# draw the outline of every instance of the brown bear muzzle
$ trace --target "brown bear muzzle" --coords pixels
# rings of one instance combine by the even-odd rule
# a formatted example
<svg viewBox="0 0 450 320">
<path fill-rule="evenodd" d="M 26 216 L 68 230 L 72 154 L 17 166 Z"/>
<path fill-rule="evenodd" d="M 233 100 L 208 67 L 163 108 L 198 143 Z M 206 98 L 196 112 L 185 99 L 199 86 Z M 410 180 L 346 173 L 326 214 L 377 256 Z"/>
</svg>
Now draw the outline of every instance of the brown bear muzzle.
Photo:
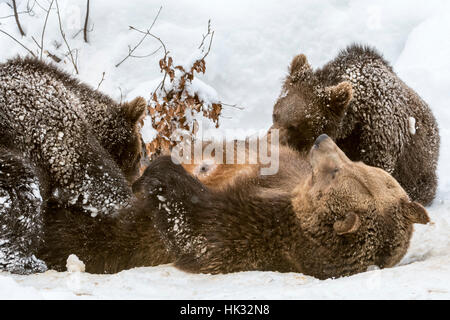
<svg viewBox="0 0 450 320">
<path fill-rule="evenodd" d="M 347 164 L 351 163 L 351 161 L 345 154 L 334 142 L 329 136 L 325 134 L 321 134 L 315 141 L 309 152 L 309 160 L 312 167 L 314 171 L 319 170 L 326 167 L 329 168 L 340 168 Z"/>
<path fill-rule="evenodd" d="M 322 134 L 315 140 L 314 145 L 315 148 L 319 148 L 322 141 L 327 140 L 325 139 L 329 139 L 329 136 L 325 134 Z"/>
</svg>

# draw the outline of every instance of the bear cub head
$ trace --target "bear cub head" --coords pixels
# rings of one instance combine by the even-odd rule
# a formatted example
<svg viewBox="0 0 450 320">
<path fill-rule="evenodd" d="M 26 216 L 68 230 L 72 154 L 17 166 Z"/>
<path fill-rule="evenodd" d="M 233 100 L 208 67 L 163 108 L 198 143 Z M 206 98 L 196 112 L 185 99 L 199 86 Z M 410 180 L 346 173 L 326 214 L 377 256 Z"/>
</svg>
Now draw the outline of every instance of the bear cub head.
<svg viewBox="0 0 450 320">
<path fill-rule="evenodd" d="M 109 152 L 125 176 L 127 180 L 131 183 L 136 180 L 139 174 L 141 159 L 145 150 L 139 130 L 140 130 L 140 122 L 145 115 L 145 111 L 147 106 L 145 99 L 141 97 L 138 97 L 131 101 L 123 103 L 118 107 L 117 111 L 118 113 L 116 118 L 120 121 L 119 125 L 115 126 L 114 130 L 116 131 L 114 134 L 115 138 L 107 143 Z"/>
<path fill-rule="evenodd" d="M 289 134 L 283 134 L 291 140 L 285 142 L 298 150 L 307 150 L 318 136 L 323 133 L 334 136 L 342 120 L 345 115 L 349 104 L 353 96 L 353 92 L 351 84 L 347 81 L 343 81 L 334 86 L 324 86 L 317 78 L 307 60 L 305 55 L 301 54 L 294 57 L 289 68 L 289 73 L 284 82 L 281 93 L 274 106 L 273 115 L 273 128 L 287 130 Z"/>
</svg>

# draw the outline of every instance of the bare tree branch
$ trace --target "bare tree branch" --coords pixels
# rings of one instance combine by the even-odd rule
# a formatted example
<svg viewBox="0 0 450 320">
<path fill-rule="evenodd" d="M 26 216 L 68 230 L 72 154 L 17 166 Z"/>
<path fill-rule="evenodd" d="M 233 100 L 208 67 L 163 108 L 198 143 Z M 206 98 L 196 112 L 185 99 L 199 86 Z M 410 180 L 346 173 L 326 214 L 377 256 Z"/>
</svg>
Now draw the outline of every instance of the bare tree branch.
<svg viewBox="0 0 450 320">
<path fill-rule="evenodd" d="M 37 0 L 35 0 L 35 2 L 42 10 L 46 12 L 48 10 L 42 6 Z"/>
<path fill-rule="evenodd" d="M 164 56 L 162 60 L 165 60 L 167 57 L 169 53 L 163 41 L 158 37 L 151 33 L 150 34 L 150 30 L 151 28 L 146 31 L 143 31 L 136 28 L 132 26 L 129 27 L 129 28 L 140 33 L 144 34 L 144 37 L 148 36 L 147 35 L 152 37 L 158 41 L 161 45 L 164 51 Z M 167 77 L 167 72 L 165 72 L 163 78 L 161 82 L 154 91 L 155 92 L 161 88 L 165 91 L 165 87 L 164 84 Z"/>
<path fill-rule="evenodd" d="M 103 82 L 105 78 L 105 72 L 102 73 L 102 78 L 98 84 L 97 88 L 96 89 L 97 91 Z"/>
<path fill-rule="evenodd" d="M 207 49 L 206 52 L 202 58 L 203 59 L 205 59 L 209 53 L 211 48 L 214 35 L 214 31 L 211 31 L 211 23 L 210 25 L 211 20 L 209 18 L 208 23 L 207 32 L 203 37 L 202 41 L 198 49 L 202 49 L 202 53 L 203 52 L 205 51 L 205 41 L 210 35 L 210 39 L 209 44 Z"/>
<path fill-rule="evenodd" d="M 72 39 L 75 39 L 80 33 L 84 31 L 84 28 L 82 28 L 76 32 L 72 37 Z M 93 22 L 91 28 L 87 30 L 88 33 L 93 31 L 94 29 L 94 24 Z"/>
<path fill-rule="evenodd" d="M 74 39 L 84 30 L 82 29 L 78 30 L 72 37 L 72 39 Z"/>
<path fill-rule="evenodd" d="M 60 13 L 58 2 L 58 0 L 56 0 L 56 5 L 58 18 L 60 31 L 62 37 L 65 43 L 68 50 L 69 56 L 70 54 L 70 59 L 75 70 L 76 74 L 79 74 L 77 63 L 74 57 L 73 58 L 72 50 L 70 47 L 70 46 L 67 41 L 65 34 L 63 30 Z M 78 53 L 78 51 L 75 52 Z"/>
<path fill-rule="evenodd" d="M 120 92 L 120 104 L 122 104 L 123 100 L 123 93 L 121 87 L 119 86 L 118 88 Z"/>
<path fill-rule="evenodd" d="M 20 23 L 18 14 L 17 9 L 16 1 L 14 0 L 12 0 L 13 5 L 14 15 L 16 22 L 17 25 L 20 32 L 22 36 L 22 37 L 26 35 L 22 28 L 22 27 Z"/>
<path fill-rule="evenodd" d="M 157 53 L 162 47 L 161 45 L 160 47 L 155 50 L 149 54 L 145 55 L 140 55 L 142 56 L 136 55 L 130 55 L 130 57 L 135 58 L 145 58 L 153 55 Z"/>
<path fill-rule="evenodd" d="M 240 107 L 235 104 L 233 105 L 224 103 L 220 101 L 219 103 L 224 106 L 235 108 L 240 110 L 244 110 L 244 107 Z"/>
<path fill-rule="evenodd" d="M 41 37 L 40 54 L 40 58 L 42 61 L 42 55 L 44 50 L 44 46 L 43 44 L 44 40 L 44 36 L 47 23 L 50 12 L 53 4 L 54 0 L 52 0 L 47 11 L 46 17 L 45 20 L 43 27 Z"/>
<path fill-rule="evenodd" d="M 24 12 L 21 13 L 27 13 L 31 16 L 34 16 L 35 15 L 34 10 L 33 12 L 34 6 L 35 6 L 37 1 L 36 0 L 34 1 L 32 6 L 30 8 L 30 0 L 28 0 L 27 3 L 27 10 Z"/>
<path fill-rule="evenodd" d="M 62 59 L 55 55 L 51 53 L 47 50 L 45 50 L 45 52 L 47 55 L 49 57 L 54 61 L 57 63 L 59 63 L 63 60 Z"/>
<path fill-rule="evenodd" d="M 24 14 L 29 14 L 30 16 L 34 16 L 35 14 L 33 10 L 34 6 L 36 5 L 37 1 L 34 1 L 33 3 L 33 7 L 32 5 L 31 8 L 29 4 L 30 0 L 28 0 L 27 5 L 27 10 L 25 11 L 17 12 L 17 14 L 18 16 Z M 15 17 L 15 12 L 14 14 L 6 16 L 0 17 L 0 19 L 6 19 L 11 17 Z M 7 4 L 11 7 L 11 5 Z"/>
<path fill-rule="evenodd" d="M 0 29 L 0 32 L 8 36 L 9 37 L 25 49 L 34 57 L 36 57 L 36 55 L 29 49 L 19 41 L 8 33 Z"/>
<path fill-rule="evenodd" d="M 118 63 L 114 67 L 118 67 L 129 58 L 133 56 L 133 52 L 141 45 L 148 35 L 153 36 L 154 38 L 154 36 L 150 34 L 150 31 L 154 25 L 162 9 L 162 5 L 158 11 L 158 12 L 153 21 L 149 29 L 145 32 L 138 30 L 130 25 L 130 30 L 134 30 L 144 34 L 144 35 L 138 43 L 131 50 L 130 46 L 128 50 L 128 55 Z M 158 48 L 155 52 L 149 55 L 147 56 L 149 56 L 155 53 L 160 49 Z M 164 49 L 165 47 L 163 43 Z"/>
<path fill-rule="evenodd" d="M 211 19 L 209 19 L 208 22 L 207 32 L 204 36 L 203 34 L 203 38 L 200 45 L 199 45 L 198 49 L 202 48 L 202 47 L 204 44 L 205 39 L 211 34 L 211 27 L 210 25 Z"/>
<path fill-rule="evenodd" d="M 55 48 L 58 49 L 62 46 L 62 44 L 55 40 L 52 42 L 52 43 Z"/>
<path fill-rule="evenodd" d="M 83 33 L 84 33 L 84 40 L 87 44 L 88 43 L 87 34 L 88 32 L 87 27 L 88 29 L 89 12 L 90 2 L 91 1 L 87 0 L 87 5 L 85 21 Z"/>
</svg>

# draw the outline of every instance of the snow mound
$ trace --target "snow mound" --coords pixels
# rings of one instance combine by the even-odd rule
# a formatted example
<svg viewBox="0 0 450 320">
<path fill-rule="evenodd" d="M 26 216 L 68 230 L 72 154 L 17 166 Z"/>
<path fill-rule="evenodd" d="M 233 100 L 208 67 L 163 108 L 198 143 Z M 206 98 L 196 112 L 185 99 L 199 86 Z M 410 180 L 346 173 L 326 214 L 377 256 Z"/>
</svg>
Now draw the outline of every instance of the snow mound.
<svg viewBox="0 0 450 320">
<path fill-rule="evenodd" d="M 85 264 L 74 254 L 70 254 L 67 260 L 66 267 L 68 272 L 85 272 Z"/>
</svg>

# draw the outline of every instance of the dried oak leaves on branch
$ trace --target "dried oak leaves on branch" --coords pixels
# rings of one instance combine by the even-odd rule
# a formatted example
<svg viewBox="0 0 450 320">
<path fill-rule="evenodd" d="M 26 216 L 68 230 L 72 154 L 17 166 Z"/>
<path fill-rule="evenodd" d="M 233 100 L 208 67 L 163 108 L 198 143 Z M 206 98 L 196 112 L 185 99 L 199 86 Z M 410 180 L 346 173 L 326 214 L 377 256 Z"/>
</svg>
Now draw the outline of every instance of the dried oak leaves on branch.
<svg viewBox="0 0 450 320">
<path fill-rule="evenodd" d="M 173 134 L 182 132 L 184 136 L 194 137 L 198 130 L 199 126 L 195 116 L 199 114 L 211 120 L 218 129 L 219 125 L 219 117 L 222 111 L 222 104 L 218 101 L 213 102 L 209 101 L 203 101 L 194 90 L 190 90 L 195 73 L 206 73 L 205 55 L 194 62 L 187 71 L 182 65 L 174 66 L 172 57 L 165 55 L 159 62 L 160 69 L 164 74 L 163 79 L 154 92 L 153 92 L 148 110 L 152 121 L 152 126 L 158 133 L 154 139 L 146 145 L 147 152 L 150 157 L 155 154 L 159 154 L 166 151 L 170 151 L 177 141 L 173 138 Z M 167 79 L 170 84 L 165 84 Z"/>
</svg>

